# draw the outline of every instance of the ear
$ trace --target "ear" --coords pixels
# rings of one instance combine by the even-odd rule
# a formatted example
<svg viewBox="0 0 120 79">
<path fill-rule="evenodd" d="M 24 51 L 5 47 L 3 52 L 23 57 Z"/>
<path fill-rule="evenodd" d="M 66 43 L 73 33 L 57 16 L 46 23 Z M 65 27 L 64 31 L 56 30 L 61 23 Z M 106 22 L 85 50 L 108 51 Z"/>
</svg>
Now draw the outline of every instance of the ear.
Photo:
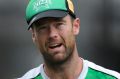
<svg viewBox="0 0 120 79">
<path fill-rule="evenodd" d="M 80 20 L 81 19 L 77 18 L 73 21 L 73 29 L 74 35 L 78 35 L 79 34 L 80 26 Z"/>
<path fill-rule="evenodd" d="M 35 44 L 36 42 L 36 36 L 35 29 L 34 28 L 30 28 L 29 30 L 32 34 L 32 39 Z"/>
</svg>

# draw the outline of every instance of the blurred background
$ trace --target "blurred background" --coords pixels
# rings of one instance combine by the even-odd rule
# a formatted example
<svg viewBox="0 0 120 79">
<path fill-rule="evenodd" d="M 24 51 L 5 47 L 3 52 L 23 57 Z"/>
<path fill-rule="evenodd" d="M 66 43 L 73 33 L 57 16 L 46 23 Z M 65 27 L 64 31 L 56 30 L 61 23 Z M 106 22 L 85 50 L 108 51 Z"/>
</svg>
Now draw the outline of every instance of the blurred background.
<svg viewBox="0 0 120 79">
<path fill-rule="evenodd" d="M 77 38 L 77 42 L 79 54 L 82 57 L 97 64 L 116 71 L 120 72 L 120 0 L 74 0 L 74 3 L 76 8 L 76 12 L 77 16 L 81 19 L 81 24 L 80 33 Z M 0 79 L 11 79 L 22 76 L 26 72 L 30 69 L 37 66 L 42 63 L 43 60 L 38 50 L 34 44 L 33 43 L 31 38 L 31 34 L 27 29 L 27 24 L 25 20 L 25 10 L 28 3 L 28 0 L 0 0 Z"/>
</svg>

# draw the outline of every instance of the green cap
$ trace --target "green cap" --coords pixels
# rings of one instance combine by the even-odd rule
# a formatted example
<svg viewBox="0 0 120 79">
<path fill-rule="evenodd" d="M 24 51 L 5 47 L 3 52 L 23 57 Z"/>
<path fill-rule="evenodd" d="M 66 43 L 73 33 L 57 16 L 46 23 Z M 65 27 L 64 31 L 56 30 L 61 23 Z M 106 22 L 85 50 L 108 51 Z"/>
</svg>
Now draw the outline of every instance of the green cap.
<svg viewBox="0 0 120 79">
<path fill-rule="evenodd" d="M 75 19 L 74 8 L 74 6 L 72 0 L 30 0 L 26 10 L 26 18 L 29 28 L 28 26 L 28 30 L 31 26 L 32 24 L 33 23 L 39 19 L 47 17 L 63 17 L 67 15 L 68 14 L 72 15 Z"/>
</svg>

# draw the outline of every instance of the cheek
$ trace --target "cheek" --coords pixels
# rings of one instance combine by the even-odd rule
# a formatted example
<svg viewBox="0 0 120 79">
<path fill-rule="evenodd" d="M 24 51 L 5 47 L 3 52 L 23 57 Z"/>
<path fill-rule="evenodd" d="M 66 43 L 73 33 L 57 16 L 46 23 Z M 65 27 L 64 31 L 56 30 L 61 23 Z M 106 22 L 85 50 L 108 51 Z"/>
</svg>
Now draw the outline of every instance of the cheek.
<svg viewBox="0 0 120 79">
<path fill-rule="evenodd" d="M 72 31 L 65 31 L 67 32 L 63 34 L 64 36 L 64 40 L 66 44 L 66 46 L 70 46 L 74 44 L 75 38 Z"/>
<path fill-rule="evenodd" d="M 68 43 L 69 45 L 73 45 L 74 41 L 74 36 L 72 34 L 68 36 Z"/>
<path fill-rule="evenodd" d="M 40 36 L 39 36 L 36 41 L 37 45 L 37 47 L 41 50 L 39 51 L 45 50 L 45 38 Z"/>
</svg>

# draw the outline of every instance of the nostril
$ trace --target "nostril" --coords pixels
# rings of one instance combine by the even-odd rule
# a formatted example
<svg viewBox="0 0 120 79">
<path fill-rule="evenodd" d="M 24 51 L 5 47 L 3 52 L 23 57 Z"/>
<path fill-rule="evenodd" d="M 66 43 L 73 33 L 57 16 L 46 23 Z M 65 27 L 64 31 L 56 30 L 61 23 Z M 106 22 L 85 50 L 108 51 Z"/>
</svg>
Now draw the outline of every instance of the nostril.
<svg viewBox="0 0 120 79">
<path fill-rule="evenodd" d="M 57 39 L 58 35 L 57 34 L 53 34 L 51 35 L 50 33 L 49 38 L 49 40 L 53 40 Z"/>
<path fill-rule="evenodd" d="M 50 38 L 57 38 L 58 34 L 55 32 L 50 32 L 49 35 Z"/>
</svg>

